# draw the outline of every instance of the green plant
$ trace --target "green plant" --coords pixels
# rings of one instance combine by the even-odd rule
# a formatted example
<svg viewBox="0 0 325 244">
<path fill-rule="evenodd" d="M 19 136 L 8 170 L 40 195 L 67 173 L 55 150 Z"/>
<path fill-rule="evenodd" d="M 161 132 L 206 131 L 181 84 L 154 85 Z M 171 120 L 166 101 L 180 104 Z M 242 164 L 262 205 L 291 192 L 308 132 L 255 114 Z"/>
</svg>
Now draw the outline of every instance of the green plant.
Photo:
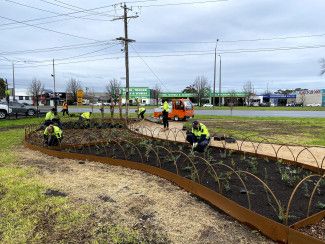
<svg viewBox="0 0 325 244">
<path fill-rule="evenodd" d="M 319 201 L 317 204 L 317 208 L 324 210 L 325 210 L 325 203 L 323 203 Z"/>
<path fill-rule="evenodd" d="M 302 187 L 304 194 L 304 196 L 308 198 L 309 196 L 310 198 L 309 188 L 308 187 L 308 183 L 306 182 L 304 182 Z"/>
<path fill-rule="evenodd" d="M 278 166 L 279 172 L 281 176 L 281 180 L 291 187 L 295 186 L 302 178 L 301 174 L 302 170 L 301 168 L 293 169 L 287 166 L 279 165 Z"/>
<path fill-rule="evenodd" d="M 237 165 L 234 159 L 232 157 L 231 162 L 232 163 L 230 163 L 233 169 L 236 169 Z"/>
<path fill-rule="evenodd" d="M 258 172 L 258 162 L 256 158 L 252 157 L 251 156 L 250 160 L 247 161 L 247 162 L 249 166 L 250 171 L 254 174 L 257 174 Z"/>
</svg>

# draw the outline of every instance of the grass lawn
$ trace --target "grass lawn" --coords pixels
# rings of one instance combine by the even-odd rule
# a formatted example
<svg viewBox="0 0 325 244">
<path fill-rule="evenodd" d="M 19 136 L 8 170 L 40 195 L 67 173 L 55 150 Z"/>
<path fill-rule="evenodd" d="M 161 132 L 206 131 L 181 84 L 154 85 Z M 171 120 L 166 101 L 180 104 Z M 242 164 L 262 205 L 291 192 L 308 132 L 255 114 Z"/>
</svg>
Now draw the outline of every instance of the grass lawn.
<svg viewBox="0 0 325 244">
<path fill-rule="evenodd" d="M 0 243 L 63 243 L 81 243 L 85 238 L 92 243 L 140 243 L 140 238 L 137 232 L 133 230 L 108 223 L 98 226 L 95 217 L 96 206 L 80 205 L 70 201 L 68 197 L 53 197 L 43 194 L 50 186 L 43 185 L 36 179 L 37 169 L 23 167 L 16 165 L 19 159 L 14 150 L 23 143 L 24 129 L 11 129 L 9 130 L 1 131 L 0 138 L 0 239 Z M 33 122 L 38 122 L 38 119 L 29 119 Z M 17 120 L 17 123 L 23 123 L 23 120 Z M 96 234 L 100 227 L 100 234 Z"/>
<path fill-rule="evenodd" d="M 232 108 L 234 109 L 232 110 L 242 110 L 269 111 L 325 111 L 325 107 L 251 107 L 241 106 L 237 106 Z M 196 110 L 230 110 L 230 107 L 226 106 L 222 106 L 220 107 L 217 106 L 213 107 L 195 107 Z"/>
<path fill-rule="evenodd" d="M 256 118 L 248 117 L 213 116 L 198 116 L 194 119 L 197 119 L 204 123 L 209 129 L 211 133 L 223 133 L 234 137 L 238 139 L 243 139 L 249 136 L 252 141 L 261 141 L 262 138 L 267 138 L 273 142 L 279 142 L 289 144 L 295 144 L 313 146 L 313 145 L 320 146 L 325 146 L 325 118 L 295 118 L 273 117 L 266 118 L 254 117 Z M 190 126 L 189 122 L 186 126 Z"/>
</svg>

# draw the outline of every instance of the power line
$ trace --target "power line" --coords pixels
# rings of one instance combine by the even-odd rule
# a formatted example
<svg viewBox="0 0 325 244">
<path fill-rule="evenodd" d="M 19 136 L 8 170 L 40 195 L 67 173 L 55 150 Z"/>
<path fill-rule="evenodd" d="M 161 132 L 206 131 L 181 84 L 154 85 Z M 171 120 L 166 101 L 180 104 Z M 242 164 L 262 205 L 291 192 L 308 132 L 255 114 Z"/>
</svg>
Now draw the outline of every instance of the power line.
<svg viewBox="0 0 325 244">
<path fill-rule="evenodd" d="M 60 46 L 46 48 L 38 49 L 34 49 L 22 50 L 5 52 L 1 52 L 0 54 L 3 55 L 25 54 L 32 53 L 52 52 L 61 51 L 72 49 L 86 48 L 96 46 L 104 45 L 112 41 L 97 41 L 95 42 L 90 42 L 77 44 Z"/>
<path fill-rule="evenodd" d="M 292 47 L 288 47 L 263 49 L 249 50 L 250 49 L 244 50 L 231 50 L 219 52 L 219 54 L 226 54 L 239 53 L 260 52 L 267 52 L 280 51 L 299 50 L 303 49 L 320 48 L 324 48 L 325 46 L 325 45 L 321 45 L 317 46 L 308 46 Z M 149 58 L 168 57 L 176 57 L 197 56 L 201 56 L 210 55 L 214 54 L 214 50 L 210 52 L 195 53 L 173 54 L 152 55 L 140 56 L 143 58 Z M 124 58 L 121 56 L 115 56 L 117 57 L 112 57 L 97 59 L 92 59 L 76 61 L 58 63 L 55 65 L 71 64 L 78 63 L 91 62 L 105 60 L 120 59 Z M 46 66 L 51 65 L 49 64 L 45 64 L 43 65 L 23 66 L 19 66 L 19 68 L 32 68 Z M 140 58 L 137 56 L 128 56 L 131 58 Z M 11 67 L 10 65 L 2 65 L 4 66 Z"/>
<path fill-rule="evenodd" d="M 136 53 L 139 59 L 140 58 L 143 62 L 146 66 L 147 66 L 150 71 L 156 78 L 161 84 L 162 85 L 167 89 L 165 90 L 168 90 L 166 86 L 165 85 L 157 75 L 148 64 L 141 56 L 137 51 L 133 45 L 131 45 L 132 48 Z"/>
<path fill-rule="evenodd" d="M 44 9 L 40 8 L 25 4 L 21 3 L 11 0 L 4 0 L 4 1 L 18 5 L 29 8 L 44 12 L 51 13 L 51 14 L 60 15 L 60 13 Z M 97 20 L 98 22 L 98 19 L 83 18 L 81 17 L 71 15 L 68 17 L 79 19 L 93 20 Z M 48 1 L 42 0 L 39 1 L 43 1 L 47 2 Z M 101 21 L 100 19 L 99 21 Z"/>
<path fill-rule="evenodd" d="M 94 41 L 98 41 L 98 40 L 90 38 L 80 36 L 72 34 L 62 32 L 46 28 L 31 24 L 26 23 L 9 18 L 1 16 L 0 17 L 0 18 L 12 21 L 18 23 L 26 25 L 32 27 L 44 30 L 55 33 L 68 36 L 77 38 L 82 39 Z"/>
<path fill-rule="evenodd" d="M 105 5 L 107 6 L 103 6 L 90 9 L 86 10 L 82 10 L 66 13 L 59 14 L 51 16 L 39 18 L 30 19 L 19 21 L 24 23 L 37 21 L 41 20 L 50 19 L 67 16 L 69 17 L 69 16 L 74 14 L 83 13 L 89 11 L 102 9 L 114 7 L 114 5 Z M 4 23 L 6 24 L 1 24 L 0 27 L 2 26 L 6 26 L 18 24 L 16 23 Z M 106 13 L 113 12 L 115 11 L 113 8 L 113 10 L 102 12 L 100 13 Z M 85 16 L 89 16 L 88 13 L 87 15 L 83 15 Z M 45 23 L 49 23 L 51 22 L 47 22 Z M 55 22 L 54 20 L 53 22 Z"/>
<path fill-rule="evenodd" d="M 201 4 L 212 3 L 222 2 L 226 2 L 229 0 L 210 0 L 208 1 L 194 1 L 190 2 L 176 3 L 159 4 L 146 5 L 136 6 L 133 7 L 137 7 L 144 8 L 151 7 L 159 7 L 172 6 L 189 5 Z"/>
<path fill-rule="evenodd" d="M 277 40 L 294 39 L 306 38 L 317 37 L 321 37 L 325 36 L 325 33 L 321 34 L 306 35 L 292 36 L 275 37 L 267 38 L 249 39 L 229 40 L 224 40 L 220 39 L 219 42 L 224 43 L 229 43 L 244 42 L 248 42 L 267 41 Z M 157 41 L 159 42 L 151 41 L 139 41 L 136 43 L 147 44 L 215 44 L 215 41 L 191 41 L 193 42 L 187 41 Z"/>
<path fill-rule="evenodd" d="M 99 12 L 91 11 L 88 10 L 68 3 L 63 2 L 58 0 L 54 0 L 54 1 L 69 7 L 65 7 L 61 5 L 57 4 L 56 5 L 61 7 L 64 8 L 72 10 L 76 10 L 76 9 L 85 11 L 93 15 L 100 15 L 109 17 L 113 17 L 111 15 L 107 15 Z M 53 4 L 55 3 L 51 3 L 50 2 L 48 3 Z M 45 2 L 45 0 L 40 0 L 43 1 Z M 73 8 L 68 8 L 71 7 Z"/>
</svg>

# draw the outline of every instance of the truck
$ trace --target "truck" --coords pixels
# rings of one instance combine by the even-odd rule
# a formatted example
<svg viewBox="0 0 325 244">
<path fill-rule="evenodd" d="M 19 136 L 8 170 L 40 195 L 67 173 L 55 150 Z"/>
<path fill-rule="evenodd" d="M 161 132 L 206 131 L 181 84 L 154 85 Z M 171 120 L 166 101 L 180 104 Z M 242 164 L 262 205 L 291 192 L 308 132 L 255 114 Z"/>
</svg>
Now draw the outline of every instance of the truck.
<svg viewBox="0 0 325 244">
<path fill-rule="evenodd" d="M 187 99 L 173 99 L 169 104 L 170 109 L 168 116 L 169 119 L 176 121 L 183 120 L 187 120 L 194 117 L 194 107 L 191 101 Z M 154 118 L 158 118 L 158 119 L 162 120 L 162 112 L 163 110 L 161 106 L 160 108 L 156 108 L 154 111 Z"/>
</svg>

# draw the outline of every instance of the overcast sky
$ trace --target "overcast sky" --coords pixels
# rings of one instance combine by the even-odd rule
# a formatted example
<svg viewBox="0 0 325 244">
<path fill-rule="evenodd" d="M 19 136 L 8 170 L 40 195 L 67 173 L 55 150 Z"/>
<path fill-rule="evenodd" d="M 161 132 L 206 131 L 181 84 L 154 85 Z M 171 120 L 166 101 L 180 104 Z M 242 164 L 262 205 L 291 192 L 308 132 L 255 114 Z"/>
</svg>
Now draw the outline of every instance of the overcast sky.
<svg viewBox="0 0 325 244">
<path fill-rule="evenodd" d="M 128 14 L 140 16 L 129 20 L 129 38 L 136 40 L 130 47 L 130 86 L 152 86 L 159 84 L 164 91 L 180 91 L 193 82 L 198 75 L 206 76 L 212 86 L 213 79 L 215 39 L 219 39 L 218 50 L 222 58 L 222 91 L 236 90 L 241 91 L 244 83 L 250 79 L 258 92 L 263 93 L 268 87 L 272 90 L 300 87 L 314 89 L 325 88 L 325 77 L 320 76 L 320 59 L 325 57 L 325 23 L 324 19 L 325 7 L 325 0 L 245 0 L 209 1 L 200 4 L 195 2 L 204 2 L 204 0 L 181 0 L 175 1 L 163 0 L 139 1 L 131 0 L 128 6 L 134 6 Z M 81 81 L 84 86 L 101 92 L 109 79 L 116 78 L 124 82 L 125 72 L 123 46 L 113 39 L 124 35 L 122 20 L 110 21 L 123 13 L 119 6 L 110 6 L 118 1 L 96 0 L 0 0 L 0 77 L 7 78 L 12 85 L 11 60 L 15 60 L 16 88 L 27 88 L 33 78 L 41 79 L 47 89 L 53 88 L 51 59 L 56 59 L 56 76 L 58 90 L 65 90 L 66 82 L 72 77 Z M 152 6 L 171 3 L 190 3 L 180 5 Z M 48 48 L 65 46 L 61 50 Z M 96 9 L 90 11 L 84 9 Z M 261 51 L 267 49 L 273 51 Z"/>
</svg>

